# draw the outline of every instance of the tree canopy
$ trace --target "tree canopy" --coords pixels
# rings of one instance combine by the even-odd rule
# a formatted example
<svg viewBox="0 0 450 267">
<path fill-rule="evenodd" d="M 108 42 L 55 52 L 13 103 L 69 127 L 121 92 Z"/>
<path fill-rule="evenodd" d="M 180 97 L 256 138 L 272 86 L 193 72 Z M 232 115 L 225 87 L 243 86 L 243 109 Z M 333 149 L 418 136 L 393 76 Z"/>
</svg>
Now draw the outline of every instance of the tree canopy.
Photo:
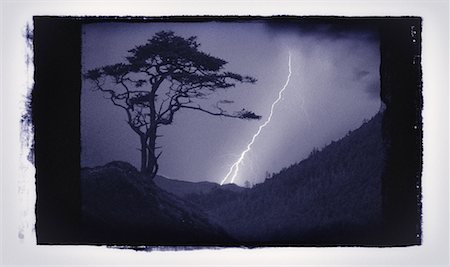
<svg viewBox="0 0 450 267">
<path fill-rule="evenodd" d="M 200 45 L 195 36 L 184 38 L 176 35 L 170 31 L 160 31 L 144 44 L 135 46 L 129 53 L 124 62 L 92 69 L 84 73 L 84 78 L 93 82 L 94 89 L 105 93 L 114 105 L 120 107 L 126 112 L 128 125 L 139 136 L 141 143 L 141 171 L 149 174 L 154 178 L 158 169 L 157 161 L 162 152 L 156 153 L 157 127 L 164 125 L 169 125 L 173 122 L 174 116 L 180 109 L 191 109 L 211 115 L 250 120 L 262 118 L 254 112 L 244 109 L 230 113 L 222 107 L 233 102 L 229 100 L 218 101 L 212 108 L 206 108 L 201 105 L 198 100 L 206 99 L 218 90 L 224 90 L 236 86 L 236 83 L 256 83 L 255 78 L 231 72 L 224 71 L 224 66 L 228 63 L 224 60 L 210 55 L 199 50 Z"/>
</svg>

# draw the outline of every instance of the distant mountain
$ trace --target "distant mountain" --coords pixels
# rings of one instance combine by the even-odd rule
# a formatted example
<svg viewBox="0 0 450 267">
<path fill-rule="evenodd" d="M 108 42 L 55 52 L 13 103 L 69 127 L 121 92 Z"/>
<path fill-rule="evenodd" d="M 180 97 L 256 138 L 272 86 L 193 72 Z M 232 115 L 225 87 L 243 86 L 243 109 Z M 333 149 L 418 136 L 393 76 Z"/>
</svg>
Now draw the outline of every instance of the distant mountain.
<svg viewBox="0 0 450 267">
<path fill-rule="evenodd" d="M 349 133 L 339 141 L 331 143 L 320 151 L 316 150 L 306 159 L 283 170 L 266 181 L 240 193 L 227 191 L 217 187 L 206 194 L 188 194 L 185 198 L 199 207 L 209 215 L 210 220 L 220 225 L 231 235 L 244 244 L 256 245 L 308 245 L 341 244 L 350 245 L 354 244 L 369 245 L 377 244 L 377 233 L 381 226 L 382 212 L 381 177 L 384 165 L 385 154 L 381 126 L 382 114 L 378 114 L 358 129 Z"/>
<path fill-rule="evenodd" d="M 226 184 L 222 186 L 216 183 L 210 182 L 192 182 L 170 179 L 157 175 L 154 179 L 154 183 L 159 187 L 164 190 L 179 197 L 186 197 L 193 194 L 206 194 L 210 193 L 215 190 L 219 189 L 235 192 L 241 192 L 247 189 L 233 184 Z"/>
<path fill-rule="evenodd" d="M 84 168 L 81 172 L 82 210 L 83 227 L 85 243 L 127 245 L 152 245 L 156 246 L 175 245 L 213 245 L 231 241 L 230 237 L 217 225 L 212 224 L 201 210 L 189 203 L 177 197 L 162 190 L 143 176 L 130 164 L 123 162 L 112 162 L 104 166 L 93 168 Z"/>
<path fill-rule="evenodd" d="M 157 175 L 154 179 L 155 184 L 162 189 L 168 192 L 180 197 L 184 197 L 190 194 L 204 194 L 208 193 L 215 188 L 219 187 L 220 185 L 210 182 L 190 182 L 178 180 L 170 179 Z"/>
<path fill-rule="evenodd" d="M 220 185 L 220 189 L 225 191 L 229 191 L 231 192 L 240 193 L 244 192 L 249 189 L 248 188 L 237 186 L 239 185 L 233 184 L 225 184 L 221 186 Z"/>
</svg>

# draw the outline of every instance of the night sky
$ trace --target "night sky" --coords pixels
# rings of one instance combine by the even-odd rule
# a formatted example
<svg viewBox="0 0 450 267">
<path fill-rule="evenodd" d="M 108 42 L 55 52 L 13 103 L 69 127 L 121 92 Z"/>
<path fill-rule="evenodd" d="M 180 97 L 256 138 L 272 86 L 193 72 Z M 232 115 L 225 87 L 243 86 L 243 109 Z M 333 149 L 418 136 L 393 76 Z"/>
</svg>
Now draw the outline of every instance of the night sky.
<svg viewBox="0 0 450 267">
<path fill-rule="evenodd" d="M 105 23 L 87 24 L 83 26 L 82 66 L 84 71 L 106 65 L 124 62 L 129 50 L 138 45 L 143 44 L 157 32 L 163 30 L 170 30 L 183 37 L 197 36 L 201 51 L 226 60 L 225 70 L 254 77 L 258 80 L 256 84 L 240 84 L 223 92 L 219 92 L 202 105 L 208 107 L 220 100 L 226 99 L 236 101 L 226 107 L 228 111 L 238 111 L 245 108 L 263 116 L 261 120 L 243 120 L 217 117 L 190 110 L 182 110 L 176 114 L 174 124 L 160 128 L 158 145 L 162 147 L 159 174 L 169 178 L 192 181 L 207 181 L 220 182 L 245 148 L 258 128 L 266 119 L 270 111 L 270 106 L 287 80 L 289 50 L 292 56 L 292 77 L 280 103 L 276 106 L 272 120 L 257 139 L 241 166 L 235 183 L 242 185 L 247 179 L 251 184 L 264 181 L 266 171 L 272 173 L 306 158 L 314 147 L 321 148 L 361 125 L 364 119 L 370 119 L 380 109 L 380 97 L 379 70 L 380 64 L 379 43 L 376 31 L 363 27 L 351 27 L 345 28 L 324 24 L 269 23 L 262 21 L 247 22 L 157 23 Z M 92 86 L 89 81 L 83 81 L 81 100 L 81 167 L 92 167 L 102 165 L 114 160 L 128 161 L 139 169 L 140 152 L 138 136 L 127 126 L 125 113 L 120 108 L 113 106 L 101 92 L 91 90 Z"/>
</svg>

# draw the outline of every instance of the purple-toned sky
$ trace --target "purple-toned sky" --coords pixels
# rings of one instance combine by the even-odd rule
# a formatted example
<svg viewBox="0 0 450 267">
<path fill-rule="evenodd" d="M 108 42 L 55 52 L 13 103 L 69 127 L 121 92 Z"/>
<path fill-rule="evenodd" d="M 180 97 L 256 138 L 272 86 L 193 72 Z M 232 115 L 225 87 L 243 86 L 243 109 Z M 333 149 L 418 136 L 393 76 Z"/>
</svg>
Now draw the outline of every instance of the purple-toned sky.
<svg viewBox="0 0 450 267">
<path fill-rule="evenodd" d="M 263 182 L 266 172 L 276 172 L 307 157 L 314 147 L 320 148 L 344 136 L 347 132 L 360 126 L 364 119 L 369 119 L 380 109 L 379 74 L 380 60 L 378 36 L 375 31 L 360 27 L 350 28 L 335 27 L 331 25 L 271 24 L 261 21 L 244 22 L 160 23 L 104 23 L 88 24 L 83 27 L 82 67 L 84 71 L 96 67 L 123 62 L 128 51 L 136 45 L 143 44 L 157 32 L 163 30 L 170 30 L 183 37 L 197 36 L 201 50 L 228 61 L 225 70 L 255 77 L 259 81 L 255 84 L 241 84 L 213 96 L 206 106 L 211 105 L 221 99 L 236 101 L 228 106 L 228 111 L 238 111 L 245 107 L 264 117 L 260 120 L 251 121 L 216 117 L 190 110 L 183 110 L 177 113 L 173 124 L 160 128 L 160 134 L 165 136 L 157 140 L 163 151 L 160 161 L 160 174 L 169 178 L 192 181 L 207 181 L 220 182 L 245 148 L 255 132 L 268 116 L 272 102 L 276 100 L 279 91 L 286 81 L 288 73 L 288 56 L 290 50 L 292 57 L 292 76 L 283 98 L 275 108 L 271 123 L 264 129 L 243 161 L 235 183 L 242 185 L 247 180 L 252 183 Z M 125 113 L 119 108 L 114 106 L 99 91 L 92 91 L 89 81 L 83 81 L 81 100 L 81 130 L 82 142 L 81 165 L 91 167 L 105 164 L 114 160 L 127 161 L 139 168 L 139 140 L 126 123 Z"/>
</svg>

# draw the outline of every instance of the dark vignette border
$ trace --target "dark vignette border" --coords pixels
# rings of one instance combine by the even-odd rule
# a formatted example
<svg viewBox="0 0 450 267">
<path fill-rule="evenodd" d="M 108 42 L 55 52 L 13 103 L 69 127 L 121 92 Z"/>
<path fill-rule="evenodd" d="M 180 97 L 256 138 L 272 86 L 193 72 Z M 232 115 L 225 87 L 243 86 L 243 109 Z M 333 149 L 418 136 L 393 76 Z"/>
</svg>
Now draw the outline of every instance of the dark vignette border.
<svg viewBox="0 0 450 267">
<path fill-rule="evenodd" d="M 63 17 L 37 16 L 34 19 L 33 47 L 34 51 L 35 79 L 34 89 L 31 94 L 31 112 L 35 133 L 34 145 L 37 195 L 36 210 L 36 226 L 37 240 L 39 245 L 74 244 L 90 244 L 87 230 L 82 228 L 80 221 L 80 106 L 81 70 L 81 28 L 83 24 L 101 22 L 203 22 L 207 21 L 242 22 L 253 20 L 264 20 L 274 23 L 330 23 L 344 28 L 350 25 L 364 25 L 378 28 L 380 35 L 381 64 L 380 68 L 381 82 L 381 98 L 386 107 L 383 118 L 383 137 L 387 150 L 387 163 L 382 175 L 383 215 L 384 225 L 377 240 L 363 244 L 338 244 L 345 246 L 357 245 L 366 246 L 399 246 L 420 245 L 422 240 L 421 217 L 422 212 L 421 199 L 422 147 L 422 113 L 421 29 L 422 20 L 418 17 L 302 17 L 290 16 L 256 17 L 251 16 L 243 17 L 226 16 L 222 17 L 201 16 L 189 17 L 160 17 L 156 18 L 136 17 Z M 298 246 L 327 246 L 319 244 L 298 244 Z M 220 246 L 239 246 L 243 244 L 214 244 Z M 131 239 L 129 244 L 100 244 L 103 245 L 135 245 Z M 258 247 L 258 244 L 244 244 L 248 247 Z M 163 246 L 168 244 L 145 244 L 151 246 Z M 181 244 L 195 247 L 200 244 Z"/>
</svg>

